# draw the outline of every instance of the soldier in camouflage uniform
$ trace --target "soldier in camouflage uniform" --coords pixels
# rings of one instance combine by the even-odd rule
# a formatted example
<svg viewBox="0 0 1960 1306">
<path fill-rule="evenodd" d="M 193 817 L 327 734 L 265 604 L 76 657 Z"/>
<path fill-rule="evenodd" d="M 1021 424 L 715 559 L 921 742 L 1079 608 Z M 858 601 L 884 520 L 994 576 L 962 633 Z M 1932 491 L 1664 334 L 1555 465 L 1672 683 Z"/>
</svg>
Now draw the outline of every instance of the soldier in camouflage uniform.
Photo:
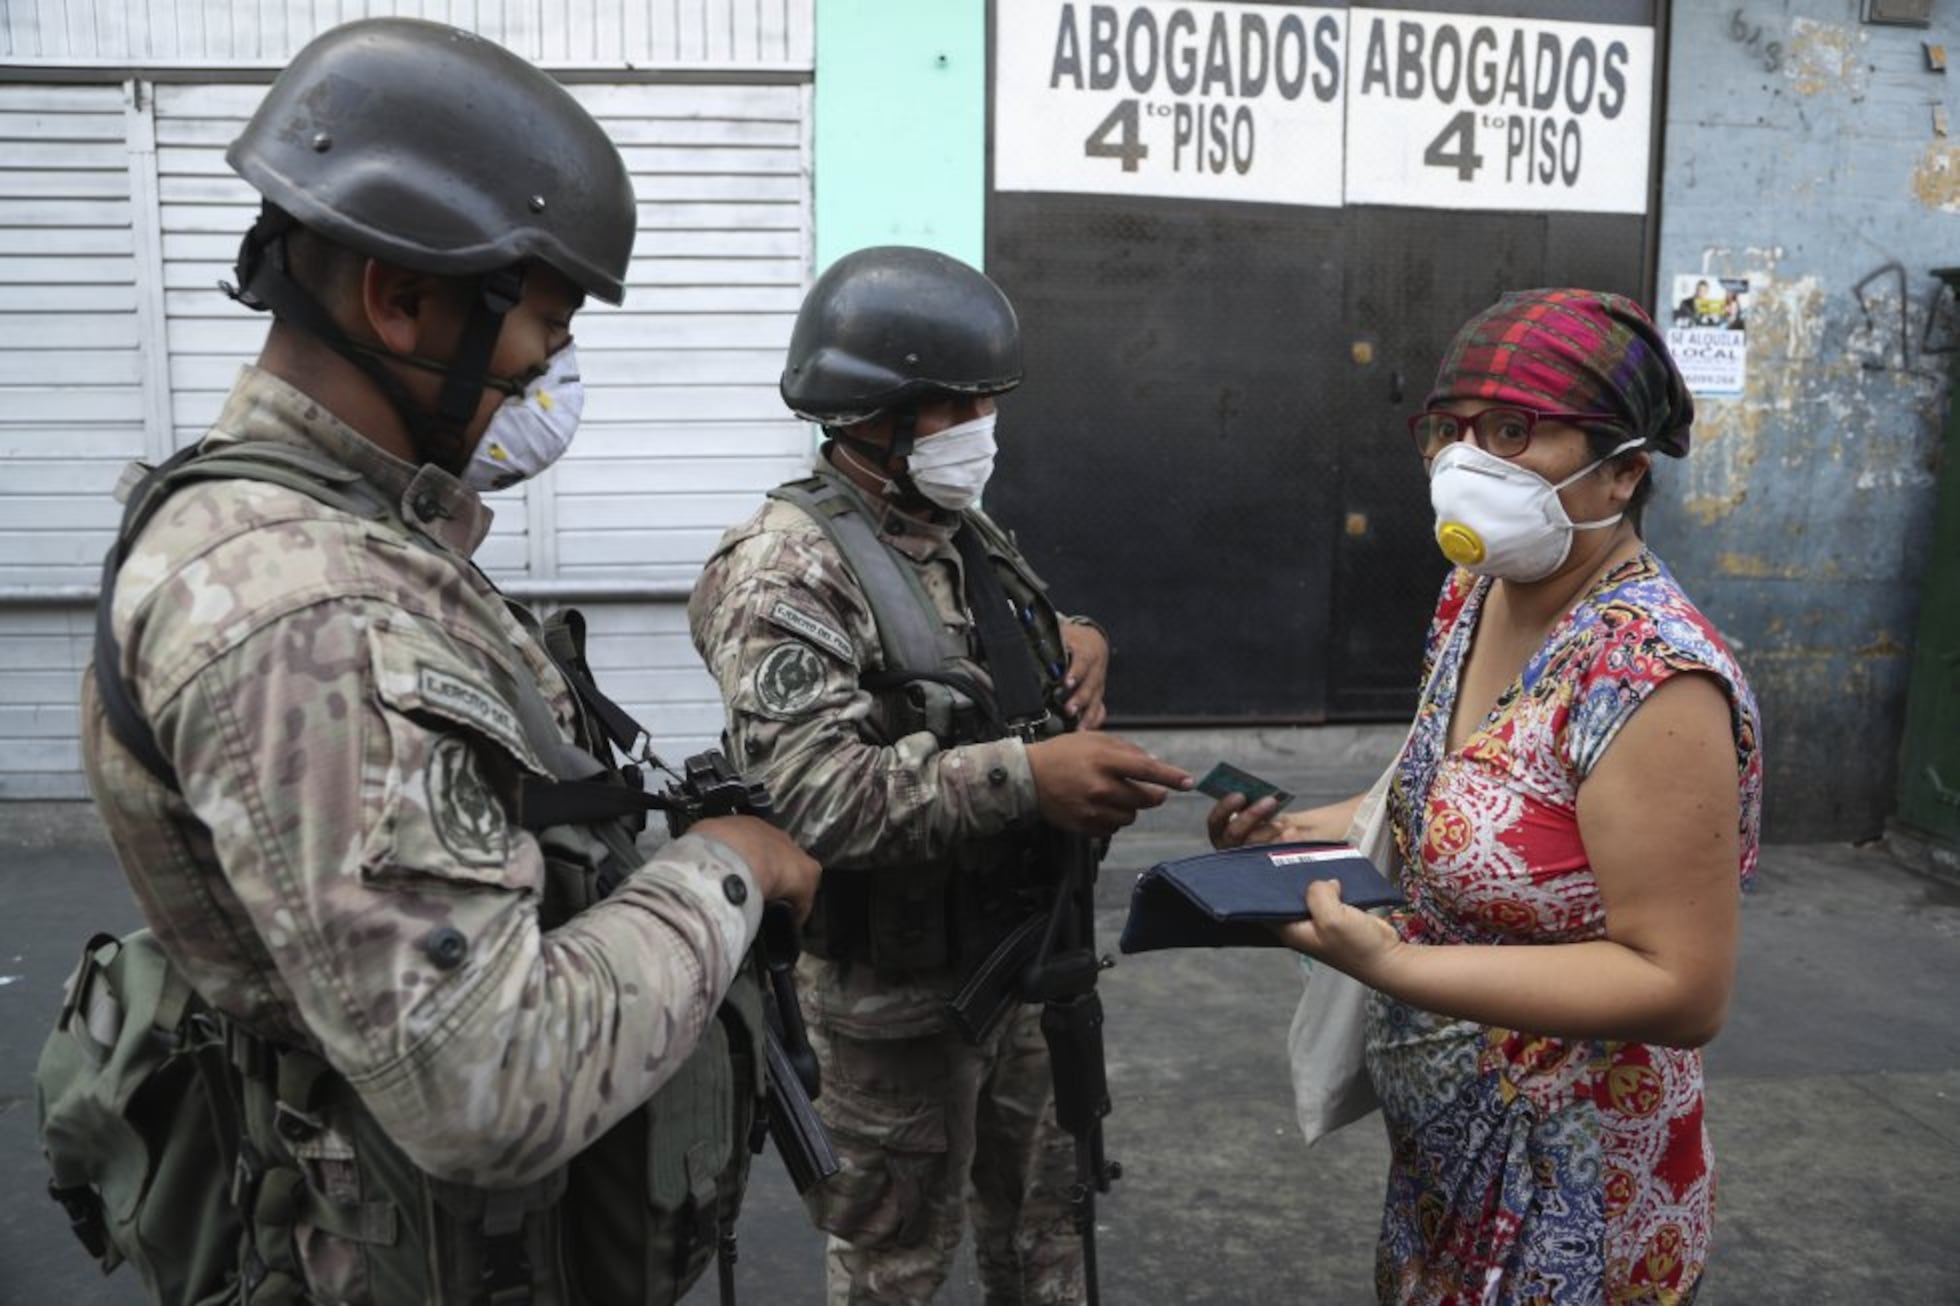
<svg viewBox="0 0 1960 1306">
<path fill-rule="evenodd" d="M 1127 742 L 1098 731 L 1109 645 L 1092 622 L 1058 617 L 1024 558 L 975 506 L 993 459 L 994 397 L 1020 382 L 1019 328 L 1005 296 L 977 270 L 929 250 L 893 247 L 861 251 L 838 261 L 809 292 L 796 322 L 782 391 L 791 409 L 826 428 L 817 477 L 780 488 L 758 513 L 725 534 L 696 587 L 689 609 L 691 633 L 727 702 L 727 741 L 745 772 L 769 785 L 786 829 L 827 868 L 798 979 L 824 1075 L 818 1107 L 835 1138 L 845 1171 L 807 1196 L 816 1223 L 831 1234 L 826 1262 L 831 1303 L 924 1302 L 943 1283 L 970 1210 L 988 1303 L 1061 1303 L 1083 1299 L 1082 1252 L 1066 1194 L 1074 1175 L 1070 1140 L 1057 1129 L 1039 1007 L 1022 1004 L 976 1045 L 968 1045 L 944 1011 L 963 979 L 1014 928 L 1053 901 L 1054 866 L 1041 864 L 1042 827 L 1106 834 L 1190 779 Z M 1045 697 L 1029 720 L 1001 720 L 999 683 L 977 632 L 970 563 L 983 557 L 1016 607 L 1012 635 L 1027 642 Z"/>
<path fill-rule="evenodd" d="M 241 297 L 276 314 L 257 367 L 245 367 L 203 449 L 246 471 L 188 481 L 162 501 L 110 582 L 117 674 L 151 738 L 132 750 L 85 682 L 85 756 L 93 793 L 145 915 L 170 959 L 226 1019 L 243 1088 L 241 1301 L 285 1303 L 670 1302 L 693 1280 L 739 1196 L 755 1093 L 754 1012 L 734 983 L 766 899 L 809 900 L 817 866 L 769 824 L 745 816 L 704 821 L 647 860 L 609 828 L 545 820 L 519 802 L 573 772 L 599 773 L 574 675 L 470 561 L 492 518 L 478 492 L 537 473 L 568 442 L 578 406 L 569 322 L 587 293 L 618 303 L 637 221 L 631 185 L 617 152 L 585 110 L 541 72 L 488 42 L 439 25 L 387 18 L 335 28 L 295 57 L 227 158 L 268 200 L 240 259 Z"/>
</svg>

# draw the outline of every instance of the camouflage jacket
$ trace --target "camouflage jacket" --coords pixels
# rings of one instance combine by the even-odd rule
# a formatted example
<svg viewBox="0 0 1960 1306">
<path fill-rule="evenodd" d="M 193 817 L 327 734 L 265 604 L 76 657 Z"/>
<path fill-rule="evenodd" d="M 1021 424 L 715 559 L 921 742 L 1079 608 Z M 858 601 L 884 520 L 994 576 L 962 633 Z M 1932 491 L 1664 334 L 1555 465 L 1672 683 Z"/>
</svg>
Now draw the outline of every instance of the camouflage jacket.
<svg viewBox="0 0 1960 1306">
<path fill-rule="evenodd" d="M 883 650 L 867 598 L 821 527 L 794 505 L 770 499 L 754 516 L 726 532 L 698 580 L 689 605 L 690 633 L 725 699 L 729 749 L 750 779 L 766 782 L 788 833 L 827 868 L 900 866 L 944 859 L 960 844 L 1031 826 L 1038 820 L 1036 792 L 1024 742 L 1012 737 L 947 747 L 927 731 L 886 739 L 875 697 L 860 685 L 861 675 L 884 668 Z M 941 619 L 976 656 L 961 668 L 983 686 L 992 686 L 962 595 L 961 560 L 952 542 L 957 519 L 924 520 L 876 502 L 878 536 L 914 565 Z M 876 1004 L 887 1023 L 925 1028 L 937 1023 L 939 1003 L 958 975 L 918 975 L 897 986 L 832 966 L 804 999 L 827 1015 L 846 1017 L 866 999 L 857 990 L 868 984 L 884 989 Z"/>
<path fill-rule="evenodd" d="M 260 1034 L 316 1050 L 351 1086 L 408 1158 L 435 1177 L 484 1187 L 525 1183 L 557 1168 L 649 1096 L 689 1055 L 735 974 L 759 921 L 761 902 L 748 867 L 731 848 L 700 835 L 670 843 L 605 900 L 547 931 L 536 913 L 543 861 L 535 838 L 512 819 L 516 775 L 548 772 L 519 727 L 514 683 L 532 680 L 572 738 L 569 686 L 468 558 L 486 535 L 492 512 L 455 477 L 395 460 L 278 378 L 247 367 L 206 441 L 273 440 L 324 451 L 399 505 L 399 520 L 358 520 L 294 491 L 255 481 L 196 482 L 172 495 L 132 547 L 112 605 L 125 679 L 183 785 L 181 797 L 163 788 L 116 743 L 84 678 L 84 754 L 93 794 L 150 926 L 197 991 Z"/>
</svg>

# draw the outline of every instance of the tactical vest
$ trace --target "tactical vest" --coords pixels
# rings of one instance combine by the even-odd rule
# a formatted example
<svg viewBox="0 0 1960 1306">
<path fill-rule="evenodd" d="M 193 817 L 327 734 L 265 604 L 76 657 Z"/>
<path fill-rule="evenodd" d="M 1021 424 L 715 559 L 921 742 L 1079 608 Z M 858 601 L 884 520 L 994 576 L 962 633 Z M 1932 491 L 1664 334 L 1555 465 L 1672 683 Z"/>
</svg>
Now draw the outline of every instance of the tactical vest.
<svg viewBox="0 0 1960 1306">
<path fill-rule="evenodd" d="M 358 1278 L 376 1303 L 442 1306 L 666 1306 L 679 1300 L 723 1244 L 732 1257 L 732 1231 L 748 1172 L 751 1128 L 762 1106 L 764 1029 L 756 971 L 745 965 L 695 1050 L 657 1093 L 559 1171 L 524 1187 L 491 1190 L 442 1182 L 420 1171 L 379 1127 L 351 1087 L 314 1053 L 262 1039 L 190 997 L 200 1041 L 187 1022 L 171 1033 L 217 1056 L 228 1083 L 212 1085 L 209 1055 L 198 1061 L 229 1186 L 229 1204 L 206 1203 L 200 1264 L 210 1261 L 211 1239 L 236 1239 L 236 1301 L 252 1306 L 285 1306 L 312 1300 L 298 1254 L 298 1240 L 327 1232 L 358 1249 Z M 271 442 L 253 442 L 174 456 L 132 492 L 117 543 L 105 563 L 95 656 L 102 704 L 119 741 L 164 784 L 178 787 L 124 686 L 109 616 L 116 572 L 144 523 L 172 490 L 193 479 L 251 479 L 282 485 L 356 517 L 394 522 L 416 544 L 448 554 L 401 523 L 393 505 L 356 473 L 321 454 Z M 645 816 L 569 821 L 553 817 L 552 781 L 528 781 L 515 819 L 535 832 L 546 862 L 539 926 L 549 930 L 599 900 L 644 860 L 634 846 Z M 612 756 L 605 716 L 619 711 L 592 686 L 576 612 L 541 622 L 513 603 L 510 608 L 551 654 L 576 692 L 579 739 L 566 742 L 538 686 L 520 675 L 518 712 L 525 734 L 559 781 L 639 786 L 637 772 L 598 761 Z M 108 1242 L 157 1222 L 140 1201 L 102 1203 L 120 1161 L 94 1163 L 100 1137 L 64 1147 L 48 1126 L 45 1082 L 43 1133 L 64 1207 L 108 1223 Z M 165 968 L 158 984 L 171 993 L 168 962 L 141 931 L 115 950 L 94 939 L 70 992 L 109 987 L 114 965 Z M 51 1036 L 42 1064 L 77 1060 L 56 1043 L 87 1036 L 89 1003 Z M 123 1252 L 90 1246 L 111 1269 Z M 732 1299 L 731 1260 L 724 1259 L 723 1299 Z"/>
<path fill-rule="evenodd" d="M 868 726 L 880 746 L 925 730 L 945 749 L 1017 735 L 1031 742 L 1063 733 L 1060 707 L 1067 655 L 1057 614 L 1042 582 L 1003 531 L 979 510 L 963 512 L 961 530 L 973 532 L 1009 602 L 1038 669 L 1043 710 L 1023 720 L 1004 720 L 997 695 L 972 678 L 965 666 L 981 659 L 948 629 L 911 560 L 878 538 L 876 510 L 845 477 L 828 470 L 769 491 L 769 497 L 794 505 L 820 526 L 865 596 L 878 632 L 883 666 L 860 673 L 860 684 L 874 699 Z M 885 971 L 972 968 L 1029 917 L 1048 908 L 1055 875 L 1043 862 L 1044 843 L 1025 830 L 961 842 L 940 858 L 926 863 L 827 866 L 804 938 L 805 951 L 836 961 L 864 962 Z"/>
</svg>

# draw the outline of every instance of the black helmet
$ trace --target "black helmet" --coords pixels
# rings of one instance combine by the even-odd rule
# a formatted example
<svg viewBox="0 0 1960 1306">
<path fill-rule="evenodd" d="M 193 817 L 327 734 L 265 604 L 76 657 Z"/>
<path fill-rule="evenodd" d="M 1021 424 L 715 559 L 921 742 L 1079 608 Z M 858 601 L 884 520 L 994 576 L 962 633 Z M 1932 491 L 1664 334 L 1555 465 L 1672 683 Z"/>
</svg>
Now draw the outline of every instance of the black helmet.
<svg viewBox="0 0 1960 1306">
<path fill-rule="evenodd" d="M 351 22 L 316 37 L 285 67 L 226 156 L 229 164 L 266 197 L 261 216 L 241 244 L 235 298 L 323 341 L 364 372 L 403 418 L 419 457 L 460 475 L 469 456 L 465 432 L 490 379 L 488 367 L 506 314 L 522 300 L 524 268 L 533 260 L 550 266 L 592 296 L 620 303 L 638 218 L 631 183 L 618 151 L 590 115 L 550 76 L 493 43 L 455 28 L 414 19 L 383 18 Z M 445 374 L 434 411 L 425 410 L 381 361 L 384 351 L 353 339 L 288 269 L 287 235 L 295 223 L 355 253 L 440 277 L 475 280 L 468 319 L 451 360 L 386 357 Z"/>
<path fill-rule="evenodd" d="M 801 417 L 829 426 L 847 425 L 936 394 L 992 395 L 1012 390 L 1023 378 L 1017 315 L 1001 289 L 978 270 L 934 250 L 908 246 L 879 246 L 856 251 L 836 261 L 817 281 L 804 300 L 795 324 L 779 389 L 787 405 Z"/>
<path fill-rule="evenodd" d="M 356 252 L 438 276 L 477 276 L 529 260 L 545 262 L 595 298 L 619 304 L 636 229 L 636 204 L 625 164 L 603 130 L 566 90 L 537 68 L 487 39 L 445 25 L 412 19 L 378 17 L 333 28 L 307 44 L 280 74 L 245 129 L 227 150 L 226 161 L 268 200 L 303 225 Z"/>
</svg>

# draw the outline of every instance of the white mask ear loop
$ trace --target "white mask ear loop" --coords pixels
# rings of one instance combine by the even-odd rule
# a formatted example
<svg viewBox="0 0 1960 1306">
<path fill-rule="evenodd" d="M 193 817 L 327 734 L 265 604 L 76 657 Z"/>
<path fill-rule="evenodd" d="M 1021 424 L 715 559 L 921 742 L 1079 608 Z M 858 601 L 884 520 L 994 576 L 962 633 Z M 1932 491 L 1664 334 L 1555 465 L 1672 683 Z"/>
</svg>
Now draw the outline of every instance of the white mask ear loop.
<svg viewBox="0 0 1960 1306">
<path fill-rule="evenodd" d="M 1635 438 L 1624 442 L 1593 462 L 1553 485 L 1555 491 L 1564 489 L 1624 452 L 1643 446 L 1647 442 L 1642 438 Z"/>
<path fill-rule="evenodd" d="M 1566 516 L 1570 529 L 1575 531 L 1607 529 L 1617 524 L 1626 516 L 1624 510 L 1605 518 L 1587 522 L 1571 522 L 1568 515 L 1564 513 L 1562 501 L 1556 499 L 1557 492 L 1586 476 L 1622 453 L 1646 444 L 1644 439 L 1636 438 L 1624 442 L 1602 457 L 1552 486 L 1554 498 L 1561 516 Z"/>
<path fill-rule="evenodd" d="M 897 485 L 895 480 L 874 467 L 850 445 L 840 440 L 836 444 L 841 456 L 848 458 L 861 470 L 881 484 L 883 497 L 890 498 L 897 497 Z"/>
</svg>

